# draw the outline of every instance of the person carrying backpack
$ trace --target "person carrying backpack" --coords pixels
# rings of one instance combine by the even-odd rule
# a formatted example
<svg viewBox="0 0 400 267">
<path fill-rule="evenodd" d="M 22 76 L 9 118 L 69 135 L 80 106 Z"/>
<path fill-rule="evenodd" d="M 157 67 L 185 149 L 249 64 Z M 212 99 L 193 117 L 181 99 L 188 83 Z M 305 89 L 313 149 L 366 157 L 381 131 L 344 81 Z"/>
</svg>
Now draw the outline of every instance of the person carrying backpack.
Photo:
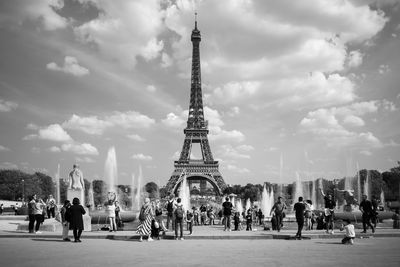
<svg viewBox="0 0 400 267">
<path fill-rule="evenodd" d="M 178 226 L 180 230 L 180 240 L 184 240 L 183 235 L 183 224 L 185 211 L 182 203 L 180 198 L 178 198 L 177 201 L 176 207 L 174 211 L 175 219 L 175 240 L 178 240 Z"/>
<path fill-rule="evenodd" d="M 166 229 L 168 230 L 171 222 L 171 228 L 174 229 L 174 218 L 173 214 L 175 203 L 175 195 L 173 194 L 171 194 L 168 201 L 166 205 L 167 215 L 167 222 Z"/>
</svg>

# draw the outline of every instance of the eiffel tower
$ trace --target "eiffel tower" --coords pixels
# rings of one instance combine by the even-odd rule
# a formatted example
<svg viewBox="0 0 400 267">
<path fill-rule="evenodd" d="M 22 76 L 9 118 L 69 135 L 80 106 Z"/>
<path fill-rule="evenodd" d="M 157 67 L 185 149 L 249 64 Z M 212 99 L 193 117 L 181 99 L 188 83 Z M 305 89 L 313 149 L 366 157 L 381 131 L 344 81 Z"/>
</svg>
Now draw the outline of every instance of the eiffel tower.
<svg viewBox="0 0 400 267">
<path fill-rule="evenodd" d="M 197 28 L 197 19 L 195 19 L 195 27 L 191 35 L 191 40 L 193 45 L 191 79 L 190 104 L 187 125 L 184 130 L 185 138 L 179 160 L 174 162 L 174 170 L 166 186 L 167 192 L 176 193 L 185 174 L 188 181 L 200 181 L 200 192 L 205 190 L 207 181 L 213 186 L 216 195 L 222 195 L 222 191 L 226 185 L 219 171 L 219 162 L 214 160 L 210 147 L 208 139 L 208 122 L 204 118 L 201 82 L 200 53 L 199 45 L 201 40 L 200 32 Z M 202 155 L 202 160 L 191 159 L 191 150 L 194 143 L 200 144 Z"/>
</svg>

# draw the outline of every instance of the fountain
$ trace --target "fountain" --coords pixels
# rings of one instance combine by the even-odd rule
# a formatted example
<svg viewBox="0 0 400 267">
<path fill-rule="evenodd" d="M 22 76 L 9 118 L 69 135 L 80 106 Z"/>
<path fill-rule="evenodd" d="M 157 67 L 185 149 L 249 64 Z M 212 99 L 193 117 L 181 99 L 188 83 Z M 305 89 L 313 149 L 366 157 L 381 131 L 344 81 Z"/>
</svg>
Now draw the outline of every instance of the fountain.
<svg viewBox="0 0 400 267">
<path fill-rule="evenodd" d="M 251 202 L 249 197 L 246 201 L 245 210 L 247 215 L 247 211 L 251 208 Z"/>
<path fill-rule="evenodd" d="M 363 194 L 367 196 L 368 199 L 370 199 L 369 188 L 370 172 L 370 170 L 367 170 L 366 178 L 364 182 L 363 189 Z"/>
<path fill-rule="evenodd" d="M 61 205 L 60 196 L 60 164 L 58 164 L 58 166 L 57 171 L 55 175 L 56 185 L 56 203 L 59 205 Z"/>
<path fill-rule="evenodd" d="M 104 175 L 106 180 L 107 188 L 107 192 L 112 192 L 116 193 L 116 188 L 118 176 L 117 175 L 117 163 L 115 149 L 116 148 L 112 147 L 108 150 L 107 158 L 106 159 L 104 171 Z"/>
<path fill-rule="evenodd" d="M 314 180 L 313 179 L 312 184 L 311 191 L 312 189 L 311 196 L 311 200 L 315 209 L 316 208 L 318 207 L 317 202 L 316 186 L 316 180 Z"/>
<path fill-rule="evenodd" d="M 93 181 L 91 181 L 89 185 L 88 194 L 88 200 L 87 205 L 91 211 L 94 210 L 95 206 L 94 208 L 94 196 L 93 185 Z"/>
<path fill-rule="evenodd" d="M 297 202 L 299 197 L 302 196 L 303 196 L 303 188 L 300 176 L 298 171 L 296 171 L 296 179 L 295 188 L 295 192 L 293 200 L 293 205 Z"/>
<path fill-rule="evenodd" d="M 360 172 L 358 162 L 356 166 L 357 172 L 357 197 L 358 203 L 360 203 L 362 199 L 361 192 L 361 183 Z"/>
<path fill-rule="evenodd" d="M 274 205 L 274 193 L 272 188 L 269 188 L 267 191 L 266 184 L 265 182 L 264 184 L 261 202 L 261 208 L 264 215 L 266 218 L 268 214 L 269 215 L 273 205 Z"/>
<path fill-rule="evenodd" d="M 135 209 L 134 210 L 135 197 L 134 188 L 135 176 L 132 172 L 131 187 L 131 201 L 132 205 L 131 206 L 131 210 L 134 211 Z"/>
<path fill-rule="evenodd" d="M 242 201 L 239 197 L 239 199 L 237 199 L 236 204 L 236 211 L 240 213 L 241 216 L 243 212 L 243 208 Z"/>
<path fill-rule="evenodd" d="M 135 200 L 136 208 L 137 211 L 139 211 L 141 206 L 141 194 L 142 190 L 141 190 L 143 178 L 142 169 L 140 164 L 139 167 L 139 174 L 137 184 L 137 188 Z"/>
<path fill-rule="evenodd" d="M 181 198 L 181 202 L 183 206 L 184 210 L 186 210 L 186 211 L 190 209 L 190 195 L 189 186 L 187 182 L 187 176 L 185 172 L 182 180 L 181 185 L 179 192 L 179 197 Z"/>
</svg>

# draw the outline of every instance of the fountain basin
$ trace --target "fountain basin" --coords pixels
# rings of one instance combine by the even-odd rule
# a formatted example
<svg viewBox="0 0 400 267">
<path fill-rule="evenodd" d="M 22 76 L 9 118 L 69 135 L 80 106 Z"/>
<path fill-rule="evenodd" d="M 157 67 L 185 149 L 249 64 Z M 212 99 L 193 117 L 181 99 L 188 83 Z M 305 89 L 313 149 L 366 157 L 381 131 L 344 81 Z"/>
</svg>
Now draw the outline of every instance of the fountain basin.
<svg viewBox="0 0 400 267">
<path fill-rule="evenodd" d="M 108 217 L 105 210 L 96 210 L 94 211 L 90 211 L 91 221 L 92 224 L 108 224 L 109 222 Z M 131 222 L 135 220 L 139 211 L 122 211 L 121 210 L 120 215 L 122 222 Z"/>
</svg>

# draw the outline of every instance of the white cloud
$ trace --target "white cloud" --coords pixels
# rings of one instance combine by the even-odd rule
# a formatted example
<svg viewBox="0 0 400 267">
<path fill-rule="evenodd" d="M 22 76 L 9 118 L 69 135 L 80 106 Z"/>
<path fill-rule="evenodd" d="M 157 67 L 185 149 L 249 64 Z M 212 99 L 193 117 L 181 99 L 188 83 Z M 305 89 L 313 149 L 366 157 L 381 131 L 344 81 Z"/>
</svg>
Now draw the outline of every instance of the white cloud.
<svg viewBox="0 0 400 267">
<path fill-rule="evenodd" d="M 92 159 L 93 158 L 87 157 L 75 157 L 75 161 L 77 162 L 88 163 L 93 163 L 96 161 Z"/>
<path fill-rule="evenodd" d="M 183 112 L 179 115 L 179 116 L 171 112 L 172 113 L 167 114 L 166 118 L 162 120 L 162 123 L 168 127 L 173 128 L 177 128 L 181 129 L 185 123 L 187 121 L 184 119 L 185 113 L 187 117 L 188 112 L 187 110 Z"/>
<path fill-rule="evenodd" d="M 363 150 L 359 152 L 361 153 L 360 154 L 367 156 L 371 156 L 372 154 L 373 153 L 367 150 Z"/>
<path fill-rule="evenodd" d="M 18 165 L 17 165 L 13 163 L 7 162 L 4 162 L 0 163 L 0 169 L 18 169 Z"/>
<path fill-rule="evenodd" d="M 88 143 L 81 143 L 83 144 L 77 143 L 66 143 L 68 144 L 63 144 L 61 147 L 62 150 L 67 152 L 71 152 L 75 154 L 82 155 L 91 155 L 96 156 L 94 155 L 99 155 L 97 148 L 92 145 Z"/>
<path fill-rule="evenodd" d="M 370 113 L 376 112 L 379 104 L 376 100 L 368 102 L 355 103 L 351 105 L 338 108 L 324 109 L 317 109 L 319 110 L 309 112 L 305 118 L 304 117 L 300 123 L 300 129 L 302 133 L 309 133 L 325 143 L 330 147 L 342 148 L 342 147 L 363 149 L 364 150 L 372 148 L 381 148 L 383 145 L 379 139 L 370 132 L 357 132 L 346 129 L 343 125 L 354 126 L 359 127 L 365 124 L 361 118 L 356 116 L 357 115 L 361 116 Z M 340 122 L 342 121 L 344 125 Z"/>
<path fill-rule="evenodd" d="M 251 171 L 246 168 L 240 167 L 235 166 L 237 165 L 228 164 L 225 168 L 225 169 L 234 173 L 245 174 L 251 173 L 249 172 Z"/>
<path fill-rule="evenodd" d="M 147 155 L 145 155 L 141 153 L 137 154 L 132 155 L 132 157 L 131 158 L 136 160 L 147 161 L 151 161 L 152 159 L 152 157 Z"/>
<path fill-rule="evenodd" d="M 155 86 L 153 85 L 148 85 L 146 88 L 146 90 L 152 93 L 153 93 L 157 90 Z"/>
<path fill-rule="evenodd" d="M 165 68 L 168 67 L 169 67 L 173 64 L 173 60 L 172 59 L 167 53 L 163 52 L 161 58 L 161 66 Z"/>
<path fill-rule="evenodd" d="M 72 139 L 66 131 L 58 124 L 52 124 L 45 128 L 40 129 L 38 132 L 38 138 L 41 139 L 62 142 L 72 141 Z"/>
<path fill-rule="evenodd" d="M 103 118 L 99 118 L 95 116 L 82 117 L 74 113 L 70 119 L 62 124 L 64 128 L 70 129 L 79 130 L 84 132 L 88 134 L 98 135 L 102 135 L 106 129 L 113 127 L 120 127 L 124 129 L 129 129 L 133 128 L 138 129 L 148 128 L 155 124 L 155 120 L 147 116 L 135 111 L 131 111 L 123 112 L 115 111 L 110 115 L 104 116 Z"/>
<path fill-rule="evenodd" d="M 33 1 L 15 0 L 10 2 L 9 6 L 6 1 L 2 7 L 3 11 L 0 20 L 3 25 L 7 23 L 12 23 L 10 24 L 21 26 L 24 21 L 30 24 L 33 22 L 39 25 L 46 30 L 51 31 L 64 28 L 68 26 L 68 21 L 56 12 L 64 6 L 64 2 L 60 0 L 51 0 Z"/>
<path fill-rule="evenodd" d="M 10 149 L 4 146 L 0 145 L 0 151 L 10 151 Z"/>
<path fill-rule="evenodd" d="M 141 56 L 148 61 L 159 56 L 164 46 L 162 41 L 155 38 L 164 29 L 162 22 L 164 11 L 162 11 L 158 0 L 138 1 L 106 1 L 100 0 L 95 2 L 98 8 L 102 11 L 97 18 L 74 28 L 75 35 L 81 42 L 89 44 L 95 44 L 102 55 L 111 60 L 117 60 L 125 66 L 129 68 L 135 66 L 137 61 L 137 57 Z"/>
<path fill-rule="evenodd" d="M 248 152 L 249 151 L 253 151 L 254 149 L 254 147 L 250 145 L 241 145 L 236 148 L 239 150 Z"/>
<path fill-rule="evenodd" d="M 57 153 L 61 152 L 61 149 L 60 148 L 56 146 L 51 146 L 53 147 L 48 148 L 47 151 L 55 153 Z"/>
<path fill-rule="evenodd" d="M 73 114 L 71 118 L 67 121 L 62 124 L 63 127 L 68 129 L 79 130 L 84 132 L 88 134 L 99 135 L 103 134 L 106 128 L 111 127 L 113 124 L 110 122 L 105 121 L 100 119 L 96 116 L 80 117 L 79 115 Z"/>
<path fill-rule="evenodd" d="M 361 65 L 362 63 L 363 55 L 360 51 L 356 50 L 355 51 L 351 51 L 348 55 L 347 62 L 347 66 L 350 68 L 355 68 Z"/>
<path fill-rule="evenodd" d="M 217 151 L 217 153 L 219 156 L 219 158 L 230 159 L 248 159 L 252 158 L 248 155 L 244 153 L 237 148 L 235 148 L 232 146 L 228 144 L 229 145 L 221 145 Z M 249 151 L 244 151 L 247 152 Z"/>
<path fill-rule="evenodd" d="M 18 104 L 14 102 L 10 101 L 6 101 L 2 99 L 0 99 L 0 112 L 9 112 L 16 109 L 18 106 Z"/>
<path fill-rule="evenodd" d="M 389 66 L 384 64 L 383 64 L 379 66 L 378 70 L 379 74 L 384 74 L 390 71 L 391 71 Z"/>
<path fill-rule="evenodd" d="M 135 141 L 139 142 L 143 142 L 147 140 L 146 139 L 136 134 L 131 134 L 126 136 L 128 137 L 128 138 Z"/>
<path fill-rule="evenodd" d="M 66 56 L 64 60 L 64 64 L 63 66 L 59 66 L 55 63 L 53 62 L 49 63 L 46 65 L 47 69 L 55 71 L 59 71 L 76 76 L 81 76 L 88 75 L 90 72 L 87 68 L 80 66 L 77 59 L 75 58 L 76 57 Z"/>
</svg>

